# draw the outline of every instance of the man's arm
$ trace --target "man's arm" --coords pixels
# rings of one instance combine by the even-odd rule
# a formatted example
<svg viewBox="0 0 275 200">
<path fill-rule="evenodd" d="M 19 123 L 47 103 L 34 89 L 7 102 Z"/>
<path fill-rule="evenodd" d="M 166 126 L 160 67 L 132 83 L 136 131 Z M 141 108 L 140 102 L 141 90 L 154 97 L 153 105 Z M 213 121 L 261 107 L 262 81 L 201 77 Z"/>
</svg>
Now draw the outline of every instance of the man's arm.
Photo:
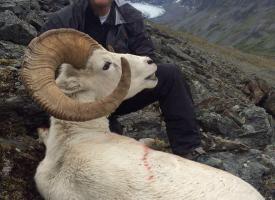
<svg viewBox="0 0 275 200">
<path fill-rule="evenodd" d="M 150 37 L 146 32 L 145 27 L 143 20 L 139 20 L 139 21 L 132 23 L 126 25 L 128 36 L 129 41 L 128 46 L 130 50 L 130 53 L 137 55 L 144 56 L 148 56 L 152 59 L 154 60 L 155 56 L 154 51 L 155 50 L 153 44 L 153 43 Z"/>
<path fill-rule="evenodd" d="M 54 29 L 62 28 L 64 27 L 62 22 L 57 14 L 52 14 L 54 15 L 49 18 L 49 19 L 42 27 L 39 34 L 41 34 L 49 30 Z"/>
<path fill-rule="evenodd" d="M 78 30 L 79 24 L 79 20 L 74 19 L 74 12 L 80 12 L 79 8 L 78 10 L 72 6 L 74 5 L 70 5 L 51 15 L 47 22 L 43 25 L 40 31 L 40 34 L 52 29 L 65 28 L 72 28 Z M 79 16 L 82 14 L 78 13 Z"/>
</svg>

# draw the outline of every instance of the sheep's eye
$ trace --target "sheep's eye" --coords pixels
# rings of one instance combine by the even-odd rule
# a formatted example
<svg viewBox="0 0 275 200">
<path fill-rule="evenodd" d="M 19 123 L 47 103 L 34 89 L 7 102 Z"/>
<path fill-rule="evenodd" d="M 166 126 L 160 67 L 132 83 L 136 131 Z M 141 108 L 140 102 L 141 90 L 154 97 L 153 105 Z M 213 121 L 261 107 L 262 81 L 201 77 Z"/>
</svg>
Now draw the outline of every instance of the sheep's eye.
<svg viewBox="0 0 275 200">
<path fill-rule="evenodd" d="M 103 71 L 104 69 L 105 71 L 109 69 L 111 64 L 110 62 L 106 62 L 103 67 Z"/>
<path fill-rule="evenodd" d="M 149 60 L 146 62 L 150 65 L 154 63 L 154 61 L 150 59 L 151 60 Z"/>
</svg>

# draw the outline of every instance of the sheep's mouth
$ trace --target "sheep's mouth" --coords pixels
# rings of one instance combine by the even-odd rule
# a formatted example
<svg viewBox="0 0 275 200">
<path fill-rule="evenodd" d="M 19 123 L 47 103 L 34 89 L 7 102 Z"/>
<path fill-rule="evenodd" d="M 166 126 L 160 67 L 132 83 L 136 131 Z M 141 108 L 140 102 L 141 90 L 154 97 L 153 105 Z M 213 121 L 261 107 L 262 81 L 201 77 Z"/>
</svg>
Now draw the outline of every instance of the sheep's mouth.
<svg viewBox="0 0 275 200">
<path fill-rule="evenodd" d="M 147 80 L 156 81 L 157 79 L 156 74 L 154 73 L 150 75 L 145 78 L 145 80 Z"/>
</svg>

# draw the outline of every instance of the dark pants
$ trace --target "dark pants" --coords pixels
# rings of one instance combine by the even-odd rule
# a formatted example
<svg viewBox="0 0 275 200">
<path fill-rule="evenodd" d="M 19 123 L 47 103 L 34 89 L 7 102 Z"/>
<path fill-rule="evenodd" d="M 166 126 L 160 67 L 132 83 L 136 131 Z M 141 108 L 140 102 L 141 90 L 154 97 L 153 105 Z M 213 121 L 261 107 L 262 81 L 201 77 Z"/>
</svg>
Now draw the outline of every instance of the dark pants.
<svg viewBox="0 0 275 200">
<path fill-rule="evenodd" d="M 180 71 L 175 65 L 167 64 L 160 64 L 156 74 L 158 78 L 158 85 L 153 89 L 149 90 L 145 90 L 141 92 L 132 98 L 123 102 L 113 115 L 122 115 L 137 111 L 154 102 L 159 101 L 161 110 L 165 120 L 166 124 L 167 132 L 170 143 L 172 149 L 175 154 L 181 155 L 185 154 L 189 152 L 200 145 L 200 138 L 198 129 L 195 117 L 193 104 L 191 95 L 189 87 L 183 79 Z"/>
</svg>

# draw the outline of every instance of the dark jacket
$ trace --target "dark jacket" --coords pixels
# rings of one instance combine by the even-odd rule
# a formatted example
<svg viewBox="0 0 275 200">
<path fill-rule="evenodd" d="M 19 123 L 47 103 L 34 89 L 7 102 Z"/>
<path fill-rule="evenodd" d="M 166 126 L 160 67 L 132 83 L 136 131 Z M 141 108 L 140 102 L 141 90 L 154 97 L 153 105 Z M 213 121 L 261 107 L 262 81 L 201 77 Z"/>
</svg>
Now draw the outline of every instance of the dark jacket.
<svg viewBox="0 0 275 200">
<path fill-rule="evenodd" d="M 154 57 L 154 48 L 150 36 L 146 33 L 142 14 L 137 10 L 129 4 L 123 0 L 114 0 L 112 8 L 114 13 L 111 20 L 111 26 L 109 26 L 105 46 L 111 45 L 117 53 L 128 53 L 145 56 Z M 64 8 L 51 16 L 50 18 L 41 29 L 41 33 L 51 29 L 64 28 L 72 28 L 80 31 L 85 33 L 85 18 L 87 9 L 89 9 L 89 0 L 78 0 L 77 2 Z"/>
</svg>

